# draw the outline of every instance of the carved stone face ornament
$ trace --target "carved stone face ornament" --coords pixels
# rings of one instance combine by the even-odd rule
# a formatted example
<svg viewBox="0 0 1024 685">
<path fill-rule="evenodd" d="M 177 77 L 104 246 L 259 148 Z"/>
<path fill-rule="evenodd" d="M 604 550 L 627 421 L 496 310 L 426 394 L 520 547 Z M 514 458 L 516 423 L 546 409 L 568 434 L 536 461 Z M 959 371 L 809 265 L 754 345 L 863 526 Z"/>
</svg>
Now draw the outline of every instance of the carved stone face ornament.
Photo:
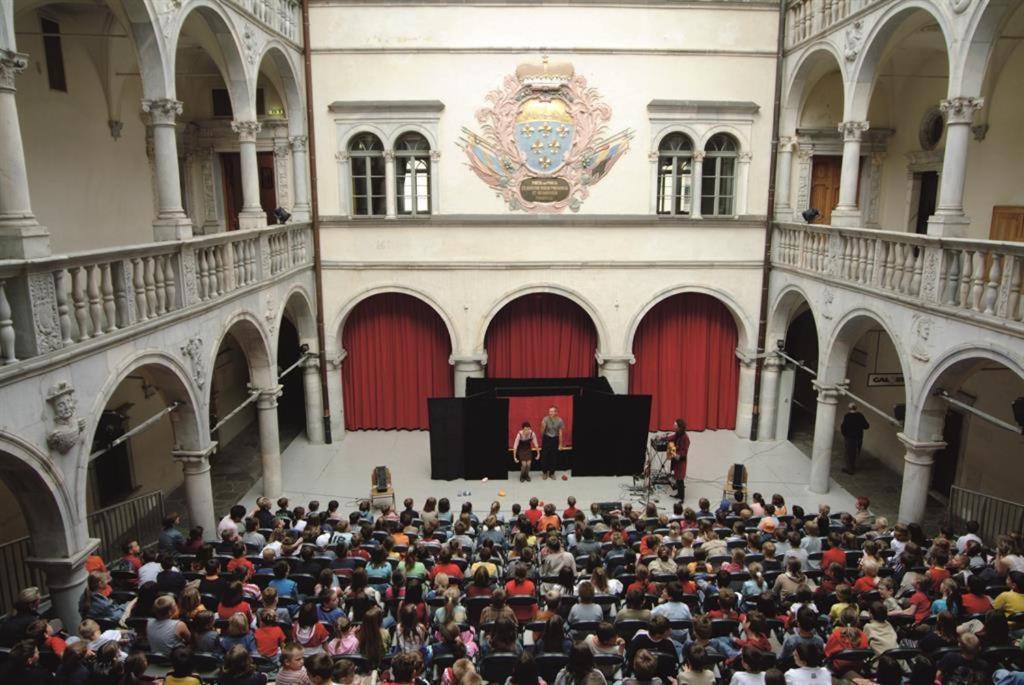
<svg viewBox="0 0 1024 685">
<path fill-rule="evenodd" d="M 86 427 L 86 420 L 82 418 L 75 419 L 77 411 L 77 401 L 74 396 L 74 388 L 68 383 L 62 382 L 48 390 L 47 399 L 53 411 L 55 428 L 47 434 L 47 444 L 51 450 L 55 450 L 62 455 L 66 454 L 79 442 Z"/>
</svg>

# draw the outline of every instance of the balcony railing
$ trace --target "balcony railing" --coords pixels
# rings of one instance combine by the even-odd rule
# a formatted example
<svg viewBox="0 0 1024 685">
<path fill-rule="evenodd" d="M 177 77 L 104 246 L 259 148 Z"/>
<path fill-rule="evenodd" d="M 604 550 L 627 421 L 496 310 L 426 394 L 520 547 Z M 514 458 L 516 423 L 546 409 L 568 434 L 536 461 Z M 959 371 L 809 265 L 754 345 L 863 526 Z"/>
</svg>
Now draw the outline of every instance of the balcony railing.
<svg viewBox="0 0 1024 685">
<path fill-rule="evenodd" d="M 163 242 L 27 260 L 0 261 L 0 361 L 4 365 L 73 346 L 166 317 L 184 308 L 216 300 L 238 289 L 266 281 L 291 268 L 311 264 L 311 235 L 308 223 L 210 235 L 178 242 Z"/>
<path fill-rule="evenodd" d="M 820 276 L 888 294 L 910 302 L 947 309 L 953 315 L 990 321 L 1024 334 L 1024 292 L 1021 287 L 1024 268 L 1024 244 L 995 241 L 941 238 L 896 232 L 799 224 L 777 224 L 773 237 L 772 265 Z"/>
<path fill-rule="evenodd" d="M 947 523 L 960 531 L 968 521 L 977 521 L 979 525 L 979 535 L 991 546 L 999 535 L 1020 535 L 1024 528 L 1024 504 L 1005 500 L 955 486 L 951 489 L 949 506 L 947 510 Z"/>
<path fill-rule="evenodd" d="M 866 7 L 884 1 L 882 0 L 794 0 L 787 5 L 786 48 L 791 47 L 810 39 L 844 20 L 852 14 Z"/>
<path fill-rule="evenodd" d="M 301 13 L 299 0 L 228 0 L 256 18 L 269 28 L 283 35 L 293 42 L 301 45 L 302 41 L 301 22 Z"/>
</svg>

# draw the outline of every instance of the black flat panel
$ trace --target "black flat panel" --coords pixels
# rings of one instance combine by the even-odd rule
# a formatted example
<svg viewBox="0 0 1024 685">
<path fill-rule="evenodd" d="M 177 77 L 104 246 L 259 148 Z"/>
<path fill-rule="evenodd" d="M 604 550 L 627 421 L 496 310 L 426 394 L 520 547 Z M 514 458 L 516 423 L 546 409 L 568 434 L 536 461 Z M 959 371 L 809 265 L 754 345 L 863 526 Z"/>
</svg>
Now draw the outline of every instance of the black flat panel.
<svg viewBox="0 0 1024 685">
<path fill-rule="evenodd" d="M 461 477 L 464 470 L 465 420 L 465 400 L 458 398 L 429 398 L 428 403 L 428 413 L 430 430 L 431 478 L 438 480 L 452 480 Z"/>
<path fill-rule="evenodd" d="M 480 479 L 484 477 L 506 480 L 512 461 L 507 444 L 507 427 L 509 404 L 507 399 L 482 396 L 466 399 L 465 462 L 464 475 L 465 479 Z"/>
</svg>

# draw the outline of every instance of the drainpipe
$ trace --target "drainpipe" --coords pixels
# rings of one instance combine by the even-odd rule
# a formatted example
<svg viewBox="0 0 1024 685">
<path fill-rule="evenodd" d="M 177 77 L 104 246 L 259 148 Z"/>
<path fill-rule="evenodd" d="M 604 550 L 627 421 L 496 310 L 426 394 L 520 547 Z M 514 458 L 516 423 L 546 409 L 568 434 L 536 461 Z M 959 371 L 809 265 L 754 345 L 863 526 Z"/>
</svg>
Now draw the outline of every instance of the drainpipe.
<svg viewBox="0 0 1024 685">
<path fill-rule="evenodd" d="M 317 155 L 312 88 L 311 55 L 309 23 L 309 0 L 301 0 L 303 45 L 308 151 L 307 156 L 311 212 L 316 300 L 316 325 L 320 364 L 319 368 L 323 411 L 322 419 L 326 445 L 332 443 L 330 412 L 327 383 L 328 366 L 326 356 L 324 321 L 319 202 L 318 204 Z"/>
<path fill-rule="evenodd" d="M 769 283 L 771 264 L 771 250 L 775 200 L 775 194 L 781 108 L 786 8 L 787 0 L 779 0 L 779 14 L 777 32 L 777 44 L 776 67 L 771 145 L 771 152 L 765 223 L 765 237 L 763 253 L 763 268 L 756 351 L 759 353 L 765 351 L 767 326 Z M 763 358 L 756 368 L 754 384 L 754 401 L 751 425 L 751 438 L 756 440 L 759 428 L 760 408 L 760 393 L 762 378 Z"/>
</svg>

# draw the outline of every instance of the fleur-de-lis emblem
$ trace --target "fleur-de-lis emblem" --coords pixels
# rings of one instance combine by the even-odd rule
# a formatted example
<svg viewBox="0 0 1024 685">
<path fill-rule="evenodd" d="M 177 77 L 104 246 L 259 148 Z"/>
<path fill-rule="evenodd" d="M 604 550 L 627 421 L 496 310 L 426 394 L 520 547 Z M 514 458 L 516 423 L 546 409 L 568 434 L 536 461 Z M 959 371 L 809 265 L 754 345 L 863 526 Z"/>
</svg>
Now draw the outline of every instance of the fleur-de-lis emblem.
<svg viewBox="0 0 1024 685">
<path fill-rule="evenodd" d="M 551 165 L 551 161 L 547 156 L 538 158 L 538 162 L 543 169 L 548 169 Z"/>
<path fill-rule="evenodd" d="M 535 131 L 534 127 L 528 124 L 523 126 L 521 130 L 524 136 L 532 136 Z"/>
<path fill-rule="evenodd" d="M 552 132 L 552 128 L 549 124 L 544 124 L 538 128 L 542 136 L 547 137 Z"/>
<path fill-rule="evenodd" d="M 564 138 L 568 134 L 569 130 L 563 123 L 556 130 L 557 136 Z"/>
<path fill-rule="evenodd" d="M 535 140 L 531 146 L 531 149 L 535 152 L 533 153 L 538 153 L 542 150 L 544 146 L 543 142 L 539 140 Z"/>
<path fill-rule="evenodd" d="M 552 153 L 556 152 L 560 149 L 561 145 L 560 141 L 556 139 L 553 139 L 549 142 L 548 147 Z"/>
</svg>

